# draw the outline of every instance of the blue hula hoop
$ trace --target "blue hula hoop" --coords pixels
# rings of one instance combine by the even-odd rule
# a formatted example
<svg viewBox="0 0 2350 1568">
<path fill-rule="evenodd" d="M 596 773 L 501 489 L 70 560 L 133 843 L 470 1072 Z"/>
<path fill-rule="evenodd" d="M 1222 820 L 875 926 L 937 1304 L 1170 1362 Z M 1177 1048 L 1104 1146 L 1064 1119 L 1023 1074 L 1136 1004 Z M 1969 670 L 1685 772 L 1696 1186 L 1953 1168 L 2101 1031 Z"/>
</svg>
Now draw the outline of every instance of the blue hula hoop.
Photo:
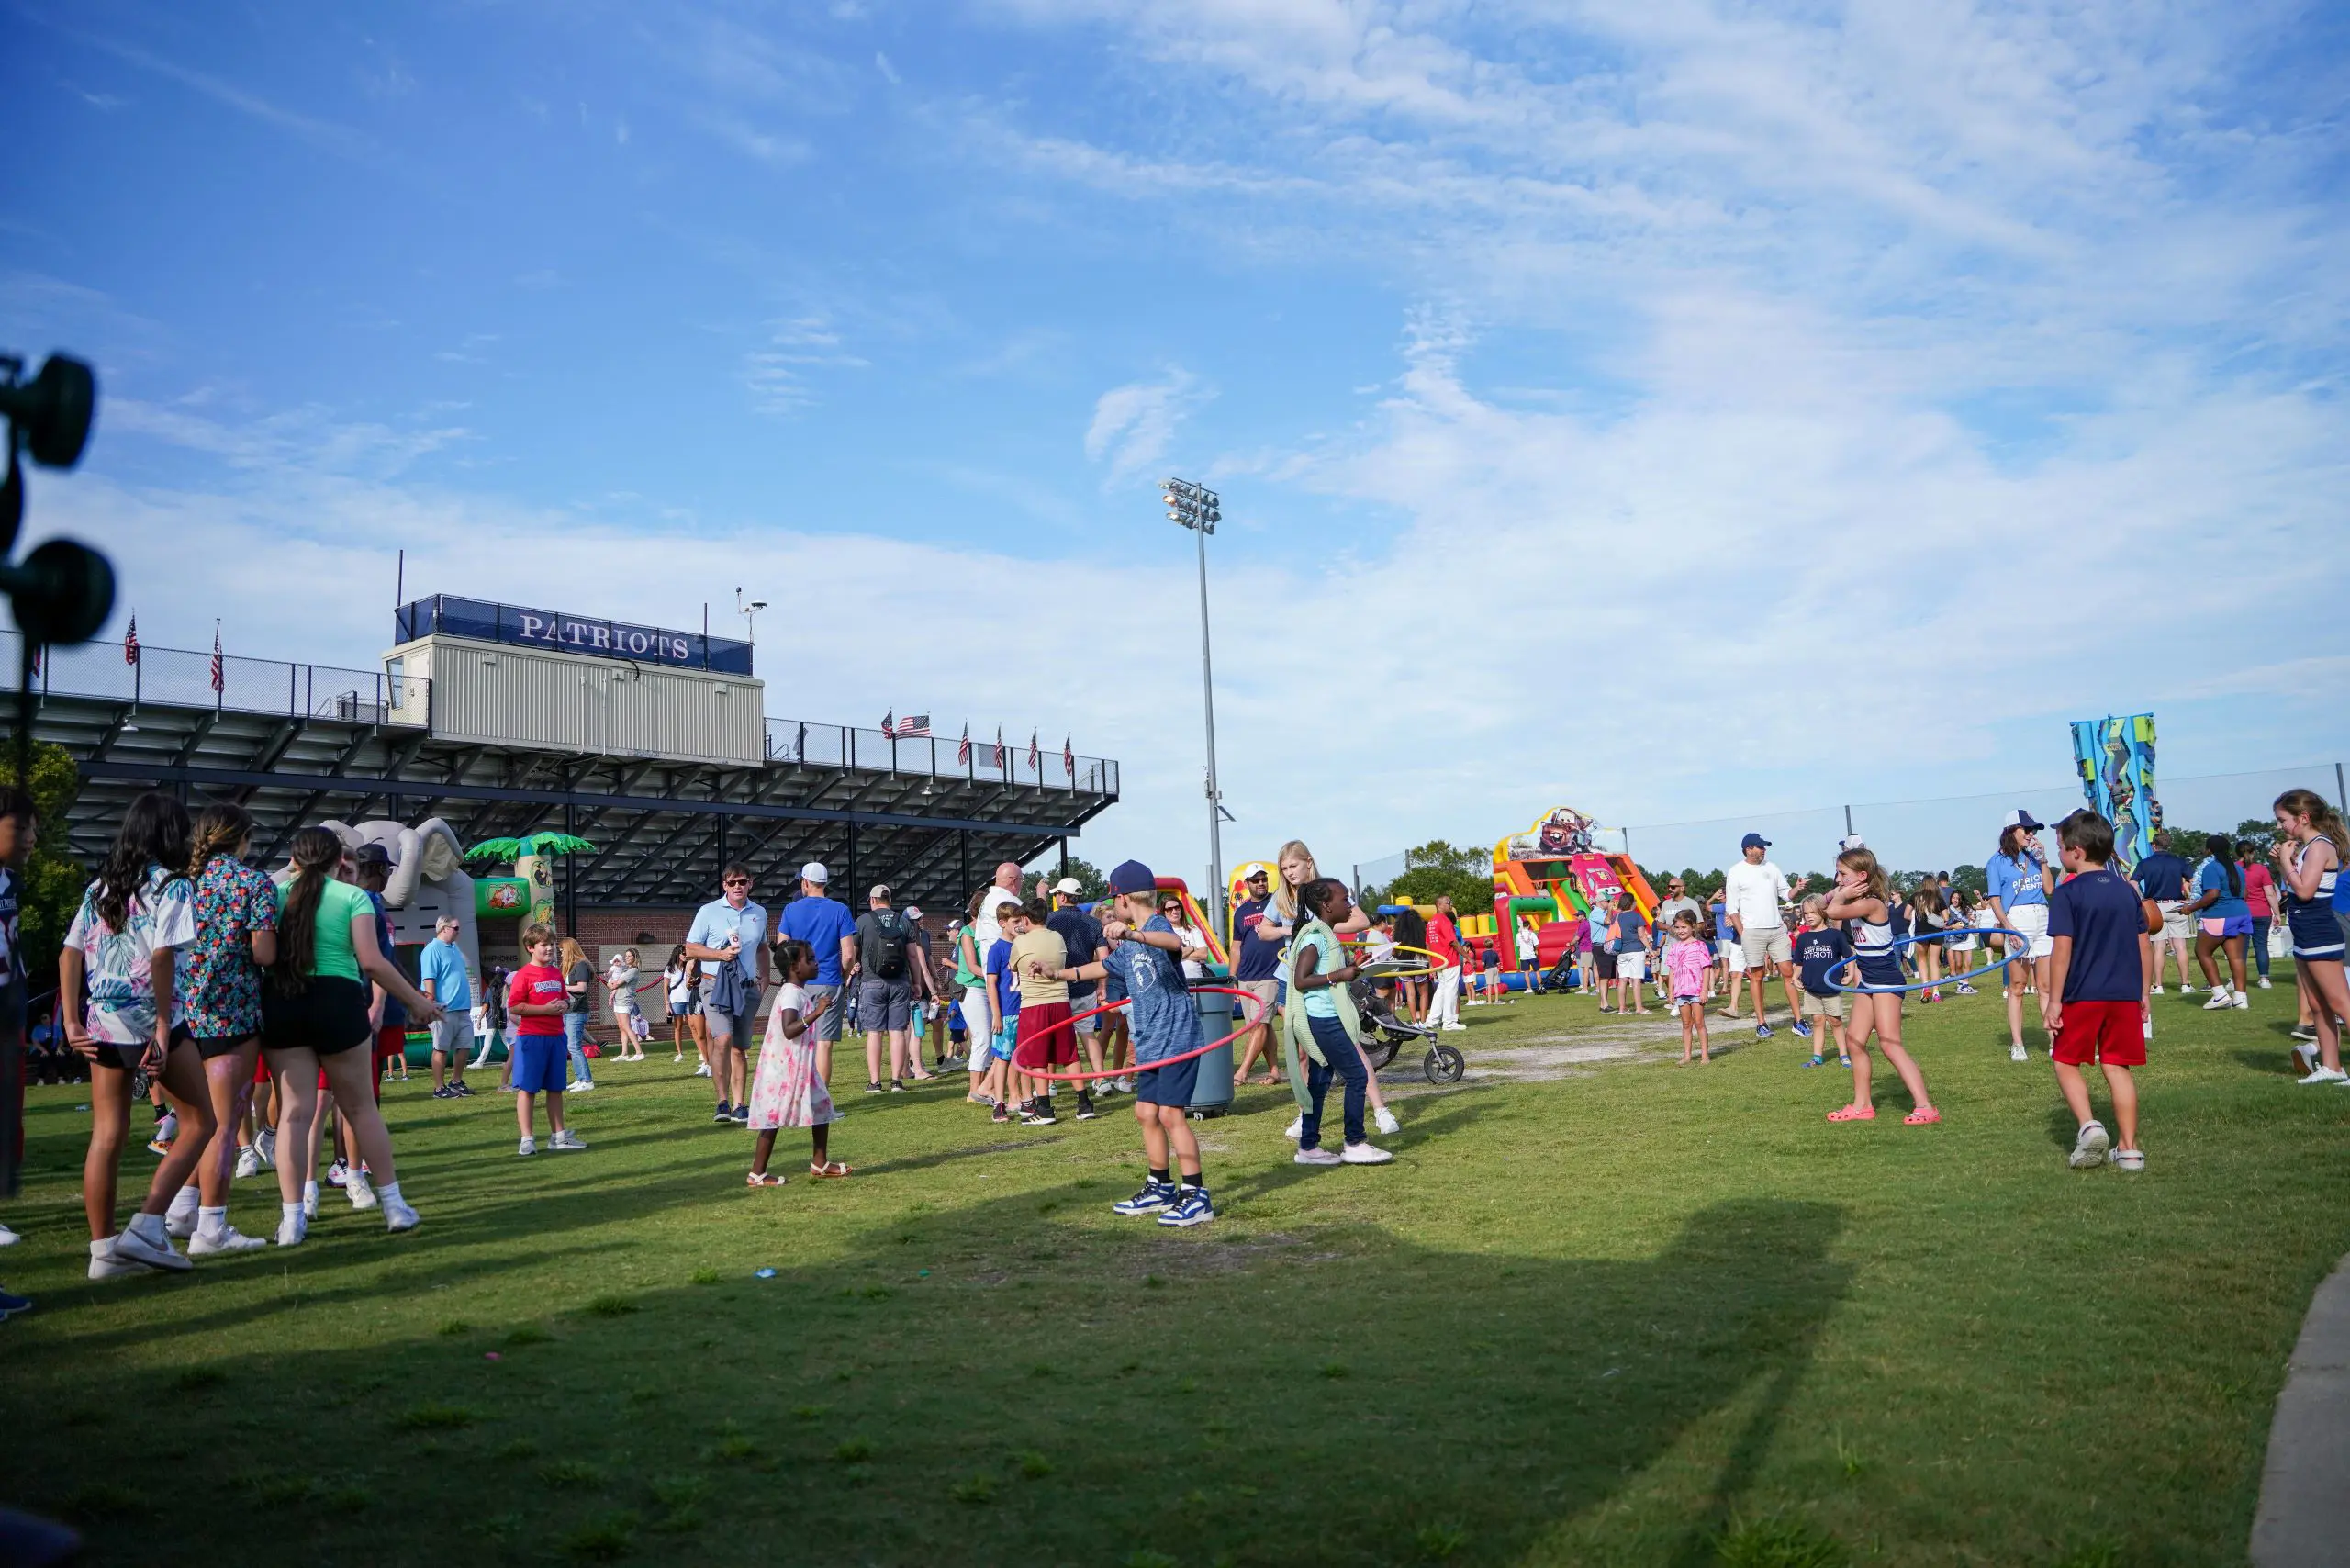
<svg viewBox="0 0 2350 1568">
<path fill-rule="evenodd" d="M 1839 993 L 1898 994 L 1939 988 L 2006 968 L 2012 963 L 2030 961 L 2027 958 L 2007 957 L 1995 963 L 1987 963 L 1964 972 L 1938 980 L 1898 986 L 1845 985 L 1839 982 L 1831 972 L 1826 982 Z M 1887 950 L 1952 936 L 2000 935 L 2025 945 L 2028 951 L 2031 938 L 2023 933 L 2002 927 L 1956 928 L 1895 937 L 1887 946 Z M 1839 971 L 1856 967 L 1860 960 L 1857 956 L 1836 967 Z"/>
</svg>

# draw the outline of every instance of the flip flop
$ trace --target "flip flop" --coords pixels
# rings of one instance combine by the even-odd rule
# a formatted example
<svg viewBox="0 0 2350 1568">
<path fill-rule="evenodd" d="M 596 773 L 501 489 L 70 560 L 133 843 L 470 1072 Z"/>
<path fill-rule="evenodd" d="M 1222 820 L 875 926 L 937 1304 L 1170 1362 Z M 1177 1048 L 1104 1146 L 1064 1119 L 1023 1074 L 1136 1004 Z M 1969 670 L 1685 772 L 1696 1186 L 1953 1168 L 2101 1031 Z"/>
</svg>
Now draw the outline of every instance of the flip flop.
<svg viewBox="0 0 2350 1568">
<path fill-rule="evenodd" d="M 1903 1118 L 1904 1125 L 1916 1126 L 1934 1125 L 1941 1122 L 1942 1116 L 1938 1109 L 1930 1105 L 1914 1110 Z"/>
<path fill-rule="evenodd" d="M 843 1162 L 833 1161 L 821 1165 L 811 1162 L 809 1171 L 812 1177 L 826 1179 L 837 1179 L 848 1177 L 852 1172 L 852 1168 Z"/>
<path fill-rule="evenodd" d="M 778 1187 L 786 1183 L 786 1178 L 779 1174 L 771 1172 L 748 1172 L 746 1176 L 746 1186 L 754 1188 Z"/>
<path fill-rule="evenodd" d="M 1873 1105 L 1865 1108 L 1856 1108 L 1847 1105 L 1828 1114 L 1826 1120 L 1836 1123 L 1875 1119 L 1876 1114 Z"/>
</svg>

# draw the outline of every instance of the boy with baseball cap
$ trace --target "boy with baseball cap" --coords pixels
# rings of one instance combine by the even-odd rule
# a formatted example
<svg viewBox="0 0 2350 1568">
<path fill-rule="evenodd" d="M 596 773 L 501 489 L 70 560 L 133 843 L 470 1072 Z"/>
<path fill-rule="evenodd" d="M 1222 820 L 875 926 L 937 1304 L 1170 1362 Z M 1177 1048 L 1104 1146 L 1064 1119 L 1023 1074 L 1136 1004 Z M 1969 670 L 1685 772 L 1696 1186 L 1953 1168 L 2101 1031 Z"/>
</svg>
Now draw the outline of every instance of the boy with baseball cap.
<svg viewBox="0 0 2350 1568">
<path fill-rule="evenodd" d="M 1156 1215 L 1161 1226 L 1190 1228 L 1215 1217 L 1203 1175 L 1198 1144 L 1186 1118 L 1196 1081 L 1198 1058 L 1153 1065 L 1199 1049 L 1202 1042 L 1199 1016 L 1181 968 L 1184 958 L 1204 962 L 1210 956 L 1203 949 L 1187 949 L 1173 927 L 1156 909 L 1157 879 L 1147 866 L 1128 860 L 1113 870 L 1108 880 L 1117 913 L 1103 927 L 1109 953 L 1102 960 L 1052 971 L 1051 978 L 1066 981 L 1121 977 L 1129 997 L 1136 1068 L 1135 1113 L 1142 1131 L 1148 1179 L 1136 1195 L 1114 1205 L 1114 1213 L 1131 1216 Z"/>
</svg>

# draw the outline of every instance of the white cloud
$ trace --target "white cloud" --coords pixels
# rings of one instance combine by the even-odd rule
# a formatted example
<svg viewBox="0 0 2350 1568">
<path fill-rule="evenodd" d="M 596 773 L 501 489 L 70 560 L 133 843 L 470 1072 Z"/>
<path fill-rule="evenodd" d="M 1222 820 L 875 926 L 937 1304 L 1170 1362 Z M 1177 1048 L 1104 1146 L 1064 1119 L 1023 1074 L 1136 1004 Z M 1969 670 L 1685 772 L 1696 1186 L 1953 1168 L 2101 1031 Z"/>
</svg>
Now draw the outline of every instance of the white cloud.
<svg viewBox="0 0 2350 1568">
<path fill-rule="evenodd" d="M 1183 420 L 1214 396 L 1192 374 L 1171 365 L 1158 381 L 1129 383 L 1101 394 L 1083 441 L 1088 460 L 1107 465 L 1103 488 L 1112 489 L 1136 483 L 1164 462 Z"/>
<path fill-rule="evenodd" d="M 815 397 L 806 379 L 809 371 L 821 368 L 864 368 L 868 362 L 844 350 L 841 338 L 826 316 L 811 314 L 769 321 L 765 345 L 744 354 L 742 378 L 751 394 L 754 407 L 763 413 L 784 416 L 807 406 Z"/>
</svg>

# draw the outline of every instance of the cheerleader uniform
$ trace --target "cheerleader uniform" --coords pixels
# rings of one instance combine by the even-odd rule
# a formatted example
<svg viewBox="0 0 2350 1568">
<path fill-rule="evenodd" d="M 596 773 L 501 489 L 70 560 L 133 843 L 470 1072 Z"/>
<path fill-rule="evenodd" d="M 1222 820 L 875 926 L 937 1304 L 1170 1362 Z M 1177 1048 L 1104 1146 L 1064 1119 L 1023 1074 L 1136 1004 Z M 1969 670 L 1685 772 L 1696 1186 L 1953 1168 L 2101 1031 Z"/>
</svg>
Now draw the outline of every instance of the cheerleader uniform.
<svg viewBox="0 0 2350 1568">
<path fill-rule="evenodd" d="M 1859 990 L 1882 991 L 1889 988 L 1896 991 L 1907 982 L 1894 943 L 1894 929 L 1889 910 L 1886 918 L 1874 922 L 1852 917 L 1842 923 L 1858 964 Z"/>
<path fill-rule="evenodd" d="M 2344 960 L 2345 949 L 2344 932 L 2333 906 L 2338 872 L 2331 868 L 2321 875 L 2312 897 L 2304 900 L 2290 890 L 2289 883 L 2285 890 L 2286 915 L 2295 959 Z M 2292 859 L 2295 875 L 2314 839 L 2299 846 Z"/>
</svg>

